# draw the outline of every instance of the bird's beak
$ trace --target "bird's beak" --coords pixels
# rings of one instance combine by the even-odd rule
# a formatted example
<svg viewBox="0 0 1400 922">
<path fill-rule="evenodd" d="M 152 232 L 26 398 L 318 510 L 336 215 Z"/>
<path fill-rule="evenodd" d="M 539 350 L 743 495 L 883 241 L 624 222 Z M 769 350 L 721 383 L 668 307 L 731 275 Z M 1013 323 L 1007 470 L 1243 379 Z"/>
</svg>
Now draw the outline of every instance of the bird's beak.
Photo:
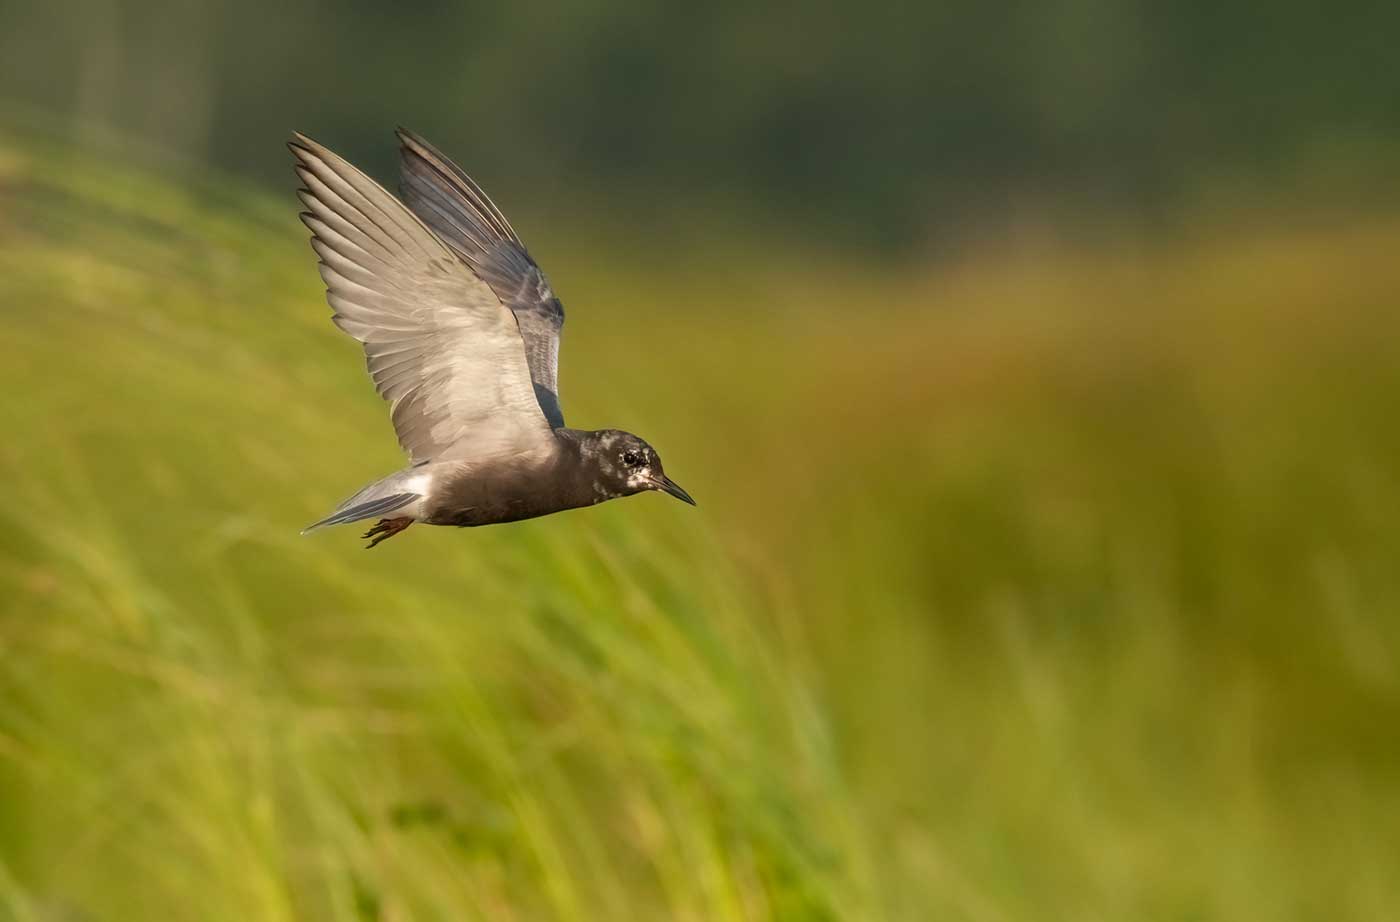
<svg viewBox="0 0 1400 922">
<path fill-rule="evenodd" d="M 649 478 L 655 489 L 660 490 L 682 501 L 695 506 L 696 502 L 686 491 L 664 474 Z"/>
</svg>

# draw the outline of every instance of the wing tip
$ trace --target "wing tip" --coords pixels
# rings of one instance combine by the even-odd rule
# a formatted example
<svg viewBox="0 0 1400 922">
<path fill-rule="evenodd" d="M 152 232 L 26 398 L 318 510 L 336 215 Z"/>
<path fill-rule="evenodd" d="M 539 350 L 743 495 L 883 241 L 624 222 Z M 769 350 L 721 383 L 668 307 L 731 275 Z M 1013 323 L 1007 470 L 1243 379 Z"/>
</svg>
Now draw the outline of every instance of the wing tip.
<svg viewBox="0 0 1400 922">
<path fill-rule="evenodd" d="M 287 148 L 301 160 L 305 161 L 307 157 L 324 158 L 331 153 L 324 145 L 300 131 L 292 131 L 292 137 L 286 143 Z M 403 148 L 421 156 L 433 156 L 441 159 L 441 154 L 419 134 L 402 125 L 395 127 L 395 134 Z"/>
<path fill-rule="evenodd" d="M 294 167 L 299 174 L 304 170 L 308 170 L 318 164 L 330 164 L 339 158 L 329 148 L 300 131 L 294 131 L 291 139 L 286 142 L 286 146 L 296 159 L 297 163 Z"/>
<path fill-rule="evenodd" d="M 440 172 L 444 169 L 443 162 L 451 163 L 443 154 L 422 136 L 401 125 L 395 129 L 395 134 L 400 143 L 400 151 L 406 163 L 414 159 L 422 163 L 435 172 Z"/>
<path fill-rule="evenodd" d="M 419 152 L 425 149 L 431 151 L 433 147 L 421 135 L 402 125 L 398 125 L 395 130 L 395 134 L 402 147 Z"/>
<path fill-rule="evenodd" d="M 316 143 L 307 136 L 298 131 L 294 131 L 291 139 L 286 142 L 286 146 L 290 152 L 300 160 L 303 154 L 309 154 L 313 152 L 311 146 Z"/>
<path fill-rule="evenodd" d="M 396 135 L 400 141 L 404 174 L 420 172 L 425 181 L 434 186 L 446 185 L 452 190 L 446 193 L 449 197 L 460 198 L 472 213 L 473 219 L 489 234 L 501 240 L 517 243 L 524 249 L 523 243 L 506 216 L 479 184 L 454 161 L 421 136 L 400 124 L 396 129 Z"/>
</svg>

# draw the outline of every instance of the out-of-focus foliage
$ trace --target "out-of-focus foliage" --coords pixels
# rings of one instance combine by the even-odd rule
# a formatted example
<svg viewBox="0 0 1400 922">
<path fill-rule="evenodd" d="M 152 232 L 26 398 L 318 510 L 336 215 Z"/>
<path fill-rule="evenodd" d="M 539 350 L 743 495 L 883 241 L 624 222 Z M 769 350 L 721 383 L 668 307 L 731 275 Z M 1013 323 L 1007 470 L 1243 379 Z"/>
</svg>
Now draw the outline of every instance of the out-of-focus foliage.
<svg viewBox="0 0 1400 922">
<path fill-rule="evenodd" d="M 0 0 L 0 896 L 0 922 L 112 920 L 967 920 L 1400 919 L 1400 361 L 1399 4 L 1099 2 L 797 5 L 558 3 Z M 699 509 L 650 495 L 530 522 L 463 532 L 419 527 L 367 554 L 348 528 L 300 539 L 296 529 L 401 461 L 355 345 L 331 327 L 281 144 L 295 128 L 314 134 L 392 185 L 395 123 L 421 130 L 477 175 L 506 209 L 568 305 L 561 390 L 571 424 L 631 428 L 655 443 Z"/>
<path fill-rule="evenodd" d="M 468 531 L 416 528 L 367 554 L 348 528 L 300 539 L 295 530 L 363 482 L 402 463 L 353 345 L 331 327 L 293 203 L 226 180 L 171 182 L 57 145 L 0 137 L 0 526 L 0 920 L 800 919 L 1385 919 L 1400 916 L 1400 615 L 1400 262 L 1394 221 L 1208 237 L 1172 246 L 1002 251 L 933 272 L 888 272 L 786 252 L 729 251 L 723 278 L 684 260 L 643 260 L 579 233 L 547 265 L 570 306 L 562 389 L 571 421 L 645 432 L 701 507 L 648 496 L 515 525 Z"/>
<path fill-rule="evenodd" d="M 1396 197 L 1394 162 L 1400 145 L 1400 76 L 1392 41 L 1400 31 L 1400 6 L 1390 2 L 1161 3 L 1144 0 L 811 4 L 580 2 L 548 3 L 335 3 L 310 0 L 60 0 L 0 5 L 0 93 L 151 139 L 247 175 L 285 176 L 275 142 L 296 128 L 322 136 L 360 161 L 387 168 L 386 130 L 405 122 L 460 155 L 473 170 L 537 208 L 564 183 L 577 203 L 580 187 L 641 217 L 695 220 L 742 200 L 746 212 L 775 214 L 841 238 L 908 243 L 930 232 L 965 233 L 987 222 L 1107 206 L 1158 218 L 1244 183 L 1262 197 L 1346 198 L 1351 205 Z"/>
</svg>

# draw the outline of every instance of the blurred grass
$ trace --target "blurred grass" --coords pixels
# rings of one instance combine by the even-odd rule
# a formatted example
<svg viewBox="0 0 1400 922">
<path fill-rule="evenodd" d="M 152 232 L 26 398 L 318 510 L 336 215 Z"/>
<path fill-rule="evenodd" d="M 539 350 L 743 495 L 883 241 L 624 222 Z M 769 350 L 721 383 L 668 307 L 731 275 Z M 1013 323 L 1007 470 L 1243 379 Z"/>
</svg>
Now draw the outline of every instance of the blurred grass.
<svg viewBox="0 0 1400 922">
<path fill-rule="evenodd" d="M 418 528 L 366 555 L 348 530 L 300 539 L 297 528 L 400 461 L 354 345 L 331 328 L 292 198 L 213 180 L 153 176 L 25 136 L 0 134 L 0 473 L 5 481 L 0 556 L 0 917 L 6 919 L 1373 919 L 1400 915 L 1400 567 L 1400 261 L 1400 223 L 1286 225 L 1088 251 L 1041 244 L 914 271 L 835 253 L 625 252 L 564 228 L 522 228 L 570 308 L 561 388 L 571 424 L 631 428 L 655 443 L 699 510 L 650 496 L 518 525 L 467 531 Z"/>
</svg>

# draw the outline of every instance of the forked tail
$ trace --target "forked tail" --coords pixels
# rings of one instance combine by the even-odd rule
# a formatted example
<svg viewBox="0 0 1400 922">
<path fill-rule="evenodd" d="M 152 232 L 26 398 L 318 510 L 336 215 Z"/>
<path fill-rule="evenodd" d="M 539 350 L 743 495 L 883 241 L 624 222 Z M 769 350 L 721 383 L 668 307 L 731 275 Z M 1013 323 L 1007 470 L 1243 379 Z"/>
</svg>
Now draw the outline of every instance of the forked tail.
<svg viewBox="0 0 1400 922">
<path fill-rule="evenodd" d="M 355 502 L 358 497 L 353 497 L 327 517 L 304 528 L 300 534 L 304 535 L 324 527 L 348 523 L 383 515 L 403 507 L 420 498 L 416 493 L 396 493 L 378 498 Z"/>
<path fill-rule="evenodd" d="M 303 529 L 302 535 L 324 527 L 348 523 L 390 513 L 421 500 L 426 492 L 431 479 L 423 463 L 392 474 L 368 485 L 341 503 L 325 518 Z M 402 513 L 409 516 L 415 516 L 417 509 Z"/>
</svg>

